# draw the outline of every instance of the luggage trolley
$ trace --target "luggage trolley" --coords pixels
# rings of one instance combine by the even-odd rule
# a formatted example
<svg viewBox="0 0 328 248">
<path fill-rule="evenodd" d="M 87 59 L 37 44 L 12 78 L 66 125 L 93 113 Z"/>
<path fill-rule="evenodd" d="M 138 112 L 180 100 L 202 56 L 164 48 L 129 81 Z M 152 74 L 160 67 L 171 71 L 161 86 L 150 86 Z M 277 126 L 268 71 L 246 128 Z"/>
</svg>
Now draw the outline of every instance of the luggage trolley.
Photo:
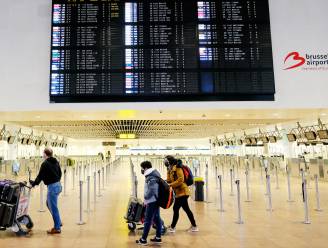
<svg viewBox="0 0 328 248">
<path fill-rule="evenodd" d="M 142 224 L 143 226 L 145 211 L 145 207 L 142 201 L 141 200 L 131 196 L 128 204 L 127 213 L 124 217 L 125 218 L 128 225 L 128 229 L 131 231 L 140 230 L 144 229 L 143 228 Z M 161 220 L 162 224 L 162 234 L 163 236 L 166 232 L 167 228 L 166 228 L 163 220 Z M 152 228 L 156 229 L 156 226 L 153 222 Z M 139 226 L 138 228 L 136 227 Z"/>
<path fill-rule="evenodd" d="M 27 186 L 26 182 L 17 183 L 9 180 L 5 180 L 0 182 L 0 195 L 0 230 L 5 231 L 6 229 L 10 229 L 18 235 L 18 236 L 27 235 L 33 227 L 34 225 L 32 220 L 28 214 L 31 187 Z M 26 228 L 22 228 L 24 224 Z M 25 189 L 28 188 L 28 190 Z"/>
</svg>

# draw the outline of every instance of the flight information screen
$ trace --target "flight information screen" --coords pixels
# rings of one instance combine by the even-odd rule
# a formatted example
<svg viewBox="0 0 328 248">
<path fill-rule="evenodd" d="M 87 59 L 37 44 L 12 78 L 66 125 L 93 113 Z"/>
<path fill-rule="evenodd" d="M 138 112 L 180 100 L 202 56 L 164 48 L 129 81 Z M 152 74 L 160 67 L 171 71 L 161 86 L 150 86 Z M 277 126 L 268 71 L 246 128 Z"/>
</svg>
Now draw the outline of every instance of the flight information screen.
<svg viewBox="0 0 328 248">
<path fill-rule="evenodd" d="M 51 56 L 50 75 L 50 102 L 103 102 L 126 101 L 167 101 L 222 100 L 274 100 L 275 91 L 268 0 L 217 0 L 207 1 L 185 0 L 144 0 L 140 1 L 116 0 L 52 0 Z"/>
</svg>

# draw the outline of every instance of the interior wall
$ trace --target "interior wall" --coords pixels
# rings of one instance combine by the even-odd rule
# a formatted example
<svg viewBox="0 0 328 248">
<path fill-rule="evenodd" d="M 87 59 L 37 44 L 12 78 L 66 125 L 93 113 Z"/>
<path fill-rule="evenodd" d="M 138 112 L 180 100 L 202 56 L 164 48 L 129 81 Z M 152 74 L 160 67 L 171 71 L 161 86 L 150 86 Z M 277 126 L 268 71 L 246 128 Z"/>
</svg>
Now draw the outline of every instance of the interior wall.
<svg viewBox="0 0 328 248">
<path fill-rule="evenodd" d="M 103 153 L 105 156 L 105 150 L 103 146 L 102 145 L 102 141 L 96 140 L 76 140 L 70 139 L 72 140 L 68 140 L 68 143 L 67 154 L 71 156 L 86 155 L 90 156 L 91 155 L 98 155 L 98 153 Z"/>
<path fill-rule="evenodd" d="M 276 100 L 272 102 L 264 102 L 259 105 L 257 102 L 212 102 L 209 107 L 207 102 L 171 103 L 119 103 L 77 104 L 49 104 L 50 35 L 51 19 L 51 0 L 16 0 L 14 1 L 2 1 L 0 11 L 0 29 L 1 37 L 0 52 L 1 56 L 0 65 L 1 84 L 0 99 L 0 111 L 68 110 L 135 109 L 139 110 L 146 109 L 180 109 L 189 108 L 193 109 L 240 108 L 317 108 L 328 107 L 328 102 L 324 93 L 328 90 L 328 75 L 327 70 L 315 71 L 306 71 L 301 69 L 289 70 L 284 70 L 284 59 L 289 52 L 298 51 L 302 56 L 306 53 L 313 54 L 323 53 L 328 54 L 327 42 L 328 38 L 327 26 L 328 20 L 327 10 L 328 0 L 270 0 L 271 25 L 276 85 Z"/>
</svg>

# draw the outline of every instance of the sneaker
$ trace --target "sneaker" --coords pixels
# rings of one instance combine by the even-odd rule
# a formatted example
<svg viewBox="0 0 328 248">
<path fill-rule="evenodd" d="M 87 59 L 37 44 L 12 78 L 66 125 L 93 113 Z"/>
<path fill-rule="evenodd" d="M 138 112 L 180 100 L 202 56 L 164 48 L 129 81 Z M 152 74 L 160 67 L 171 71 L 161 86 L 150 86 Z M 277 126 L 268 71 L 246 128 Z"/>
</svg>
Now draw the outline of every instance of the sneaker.
<svg viewBox="0 0 328 248">
<path fill-rule="evenodd" d="M 167 232 L 170 233 L 175 233 L 176 232 L 176 228 L 172 228 L 170 225 L 167 229 Z"/>
<path fill-rule="evenodd" d="M 157 244 L 161 244 L 162 243 L 162 239 L 157 237 L 152 238 L 154 239 L 150 239 L 150 241 Z"/>
<path fill-rule="evenodd" d="M 47 234 L 52 234 L 50 235 L 55 234 L 60 234 L 61 232 L 61 230 L 58 230 L 54 228 L 52 228 L 52 229 L 47 231 Z"/>
<path fill-rule="evenodd" d="M 199 230 L 197 226 L 192 226 L 186 231 L 189 232 L 198 232 Z"/>
<path fill-rule="evenodd" d="M 139 240 L 136 240 L 136 244 L 144 246 L 147 246 L 148 245 L 147 240 L 143 240 L 141 237 Z"/>
</svg>

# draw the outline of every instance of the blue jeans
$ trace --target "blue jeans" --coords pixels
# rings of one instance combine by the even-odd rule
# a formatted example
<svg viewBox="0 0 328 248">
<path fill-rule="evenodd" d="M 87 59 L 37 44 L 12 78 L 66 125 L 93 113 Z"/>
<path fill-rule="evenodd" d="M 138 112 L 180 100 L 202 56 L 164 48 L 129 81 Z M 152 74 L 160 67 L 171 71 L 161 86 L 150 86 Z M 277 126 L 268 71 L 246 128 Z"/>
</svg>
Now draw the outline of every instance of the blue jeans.
<svg viewBox="0 0 328 248">
<path fill-rule="evenodd" d="M 157 202 L 152 202 L 154 203 L 150 203 L 146 206 L 145 217 L 144 226 L 142 238 L 143 240 L 147 240 L 148 235 L 153 222 L 154 220 L 154 224 L 156 225 L 156 237 L 161 239 L 162 223 L 160 216 L 160 211 L 159 206 Z"/>
<path fill-rule="evenodd" d="M 58 208 L 58 197 L 62 190 L 62 187 L 60 182 L 56 182 L 58 183 L 55 183 L 48 185 L 47 202 L 47 206 L 53 218 L 54 223 L 54 227 L 56 230 L 60 230 L 61 228 L 61 224 L 62 224 Z"/>
</svg>

